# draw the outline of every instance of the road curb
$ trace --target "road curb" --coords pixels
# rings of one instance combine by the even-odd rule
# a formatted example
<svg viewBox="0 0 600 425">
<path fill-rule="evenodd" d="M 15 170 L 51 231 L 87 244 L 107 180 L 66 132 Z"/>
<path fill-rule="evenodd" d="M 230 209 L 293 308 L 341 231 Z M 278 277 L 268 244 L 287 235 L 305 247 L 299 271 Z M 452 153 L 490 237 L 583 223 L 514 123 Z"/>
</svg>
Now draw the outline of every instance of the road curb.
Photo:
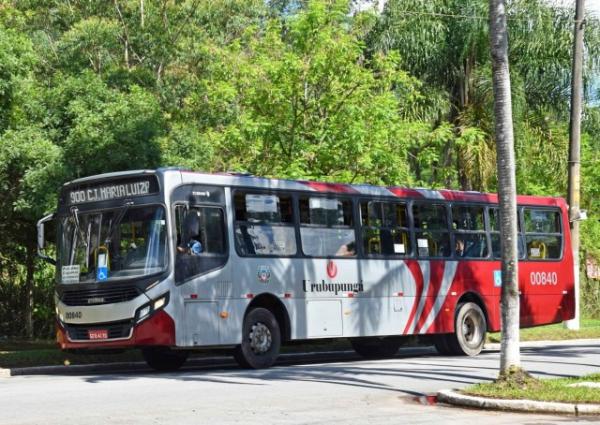
<svg viewBox="0 0 600 425">
<path fill-rule="evenodd" d="M 571 414 L 576 416 L 583 415 L 600 415 L 600 404 L 579 404 L 569 403 L 547 402 L 530 400 L 498 399 L 487 398 L 463 394 L 453 390 L 442 390 L 438 392 L 438 401 L 454 405 L 482 409 L 525 412 L 536 413 Z"/>
<path fill-rule="evenodd" d="M 520 342 L 520 348 L 529 348 L 546 347 L 550 347 L 558 345 L 563 345 L 568 342 L 577 345 L 592 343 L 598 344 L 600 341 L 600 339 L 582 339 L 560 340 L 531 341 Z M 499 351 L 502 344 L 493 342 L 494 343 L 484 343 L 484 350 Z"/>
</svg>

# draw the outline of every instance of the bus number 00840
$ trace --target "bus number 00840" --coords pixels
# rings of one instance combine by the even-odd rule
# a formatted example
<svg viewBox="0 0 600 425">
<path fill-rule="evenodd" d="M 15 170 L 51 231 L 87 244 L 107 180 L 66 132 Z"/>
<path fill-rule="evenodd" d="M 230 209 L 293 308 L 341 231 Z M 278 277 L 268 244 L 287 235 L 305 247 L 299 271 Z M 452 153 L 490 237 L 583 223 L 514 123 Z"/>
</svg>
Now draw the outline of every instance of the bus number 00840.
<svg viewBox="0 0 600 425">
<path fill-rule="evenodd" d="M 558 283 L 557 272 L 530 272 L 530 281 L 531 285 L 536 285 L 534 286 L 540 285 L 544 286 L 545 285 L 557 285 Z"/>
</svg>

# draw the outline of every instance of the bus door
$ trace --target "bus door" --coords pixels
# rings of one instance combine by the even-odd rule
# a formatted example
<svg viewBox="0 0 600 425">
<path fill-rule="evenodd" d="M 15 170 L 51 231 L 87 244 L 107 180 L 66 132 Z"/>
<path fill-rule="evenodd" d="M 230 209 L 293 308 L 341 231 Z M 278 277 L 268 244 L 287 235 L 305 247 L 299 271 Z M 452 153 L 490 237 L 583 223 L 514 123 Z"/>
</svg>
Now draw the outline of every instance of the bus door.
<svg viewBox="0 0 600 425">
<path fill-rule="evenodd" d="M 200 185 L 187 185 L 179 188 L 174 192 L 173 201 L 175 248 L 175 283 L 185 301 L 181 319 L 183 329 L 179 329 L 178 335 L 184 335 L 183 345 L 190 346 L 215 345 L 221 343 L 219 315 L 225 298 L 230 295 L 231 283 L 230 271 L 227 266 L 228 254 L 226 224 L 225 194 L 223 188 Z"/>
</svg>

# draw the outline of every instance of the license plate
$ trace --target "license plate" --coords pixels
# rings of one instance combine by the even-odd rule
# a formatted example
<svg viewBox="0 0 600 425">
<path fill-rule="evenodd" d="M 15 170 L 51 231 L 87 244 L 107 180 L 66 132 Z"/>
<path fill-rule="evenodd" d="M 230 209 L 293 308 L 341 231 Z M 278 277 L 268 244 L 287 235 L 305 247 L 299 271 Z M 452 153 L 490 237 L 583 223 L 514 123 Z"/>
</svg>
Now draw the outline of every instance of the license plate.
<svg viewBox="0 0 600 425">
<path fill-rule="evenodd" d="M 88 330 L 88 335 L 90 340 L 108 339 L 108 330 L 104 329 L 99 329 L 101 330 Z"/>
</svg>

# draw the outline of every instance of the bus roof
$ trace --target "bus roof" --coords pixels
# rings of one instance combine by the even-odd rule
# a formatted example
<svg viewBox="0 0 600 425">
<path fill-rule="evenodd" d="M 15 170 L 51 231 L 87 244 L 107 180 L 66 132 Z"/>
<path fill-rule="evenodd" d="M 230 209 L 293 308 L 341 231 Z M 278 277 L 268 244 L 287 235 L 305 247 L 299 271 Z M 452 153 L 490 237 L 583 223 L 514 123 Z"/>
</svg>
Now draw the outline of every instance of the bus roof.
<svg viewBox="0 0 600 425">
<path fill-rule="evenodd" d="M 444 189 L 411 188 L 396 186 L 385 187 L 367 184 L 350 184 L 316 181 L 269 178 L 234 172 L 209 173 L 176 167 L 167 167 L 154 170 L 145 169 L 108 173 L 81 178 L 65 183 L 64 186 L 127 176 L 155 174 L 180 174 L 182 183 L 212 184 L 269 189 L 312 191 L 321 193 L 365 195 L 379 197 L 388 197 L 468 202 L 498 203 L 498 194 L 470 191 L 463 191 Z M 565 199 L 559 197 L 524 195 L 517 195 L 518 204 L 528 204 L 548 206 L 557 206 L 566 205 Z"/>
<path fill-rule="evenodd" d="M 322 193 L 348 194 L 419 199 L 436 199 L 448 201 L 471 202 L 498 203 L 498 195 L 493 193 L 486 193 L 474 191 L 463 191 L 443 189 L 410 188 L 395 186 L 386 187 L 367 184 L 350 184 L 303 180 L 293 180 L 268 178 L 239 173 L 219 173 L 215 174 L 188 170 L 181 170 L 182 174 L 222 177 L 229 181 L 223 183 L 234 186 L 257 187 L 277 189 L 300 190 L 309 190 Z M 517 195 L 517 202 L 521 204 L 532 204 L 550 206 L 566 205 L 565 199 L 560 197 L 525 195 Z M 193 178 L 183 180 L 193 181 Z"/>
</svg>

